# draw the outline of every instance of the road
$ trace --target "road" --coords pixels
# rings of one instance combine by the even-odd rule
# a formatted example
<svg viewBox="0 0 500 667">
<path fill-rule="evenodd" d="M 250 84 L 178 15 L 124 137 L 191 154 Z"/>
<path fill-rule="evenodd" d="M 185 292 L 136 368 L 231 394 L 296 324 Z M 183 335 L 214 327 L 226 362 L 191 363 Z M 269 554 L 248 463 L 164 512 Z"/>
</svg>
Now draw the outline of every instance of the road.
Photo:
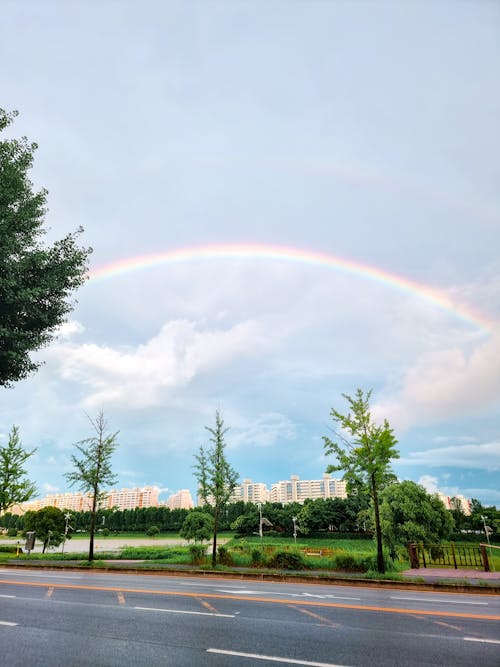
<svg viewBox="0 0 500 667">
<path fill-rule="evenodd" d="M 0 652 L 2 664 L 59 667 L 148 665 L 230 667 L 293 665 L 333 667 L 452 665 L 456 667 L 479 664 L 483 667 L 500 665 L 500 596 L 434 593 L 394 589 L 260 582 L 237 580 L 89 572 L 18 570 L 2 568 L 0 572 Z"/>
</svg>

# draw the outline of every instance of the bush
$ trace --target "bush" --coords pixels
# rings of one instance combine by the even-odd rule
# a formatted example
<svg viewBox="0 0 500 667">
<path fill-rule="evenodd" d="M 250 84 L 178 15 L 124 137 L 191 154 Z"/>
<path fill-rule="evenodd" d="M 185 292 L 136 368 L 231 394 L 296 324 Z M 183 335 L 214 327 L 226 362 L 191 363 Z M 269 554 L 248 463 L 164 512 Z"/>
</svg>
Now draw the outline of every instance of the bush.
<svg viewBox="0 0 500 667">
<path fill-rule="evenodd" d="M 355 556 L 351 554 L 340 554 L 334 557 L 334 566 L 336 570 L 339 570 L 351 572 L 365 572 L 370 569 L 371 569 L 373 557 L 361 558 Z"/>
<path fill-rule="evenodd" d="M 199 545 L 189 545 L 189 552 L 191 556 L 191 560 L 192 564 L 200 564 L 204 563 L 206 555 L 206 547 Z"/>
<path fill-rule="evenodd" d="M 251 552 L 251 562 L 252 566 L 261 566 L 265 564 L 265 558 L 261 550 L 257 549 L 253 549 Z"/>
<path fill-rule="evenodd" d="M 7 537 L 17 537 L 18 531 L 16 527 L 10 527 L 7 532 Z"/>
<path fill-rule="evenodd" d="M 16 554 L 17 549 L 16 545 L 0 545 L 0 552 L 3 553 L 11 553 Z"/>
<path fill-rule="evenodd" d="M 231 554 L 227 548 L 221 545 L 218 549 L 217 562 L 222 565 L 226 565 L 228 566 L 233 565 L 233 559 Z"/>
<path fill-rule="evenodd" d="M 149 527 L 146 534 L 151 537 L 154 537 L 160 533 L 160 529 L 155 525 L 153 525 Z"/>
<path fill-rule="evenodd" d="M 267 563 L 268 567 L 276 569 L 301 570 L 306 568 L 306 564 L 304 558 L 298 553 L 286 551 L 288 552 L 277 552 L 271 556 Z"/>
</svg>

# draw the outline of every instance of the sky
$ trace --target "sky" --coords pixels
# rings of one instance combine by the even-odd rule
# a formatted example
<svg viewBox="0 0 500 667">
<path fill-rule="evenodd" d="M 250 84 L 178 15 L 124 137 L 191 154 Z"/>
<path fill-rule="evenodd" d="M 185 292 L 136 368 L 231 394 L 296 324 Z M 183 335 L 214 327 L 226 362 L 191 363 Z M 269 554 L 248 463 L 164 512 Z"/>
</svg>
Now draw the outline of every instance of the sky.
<svg viewBox="0 0 500 667">
<path fill-rule="evenodd" d="M 332 460 L 324 457 L 322 436 L 334 437 L 331 409 L 346 410 L 345 394 L 371 389 L 372 416 L 378 422 L 388 419 L 395 433 L 401 458 L 393 466 L 397 475 L 451 495 L 461 494 L 500 506 L 500 14 L 496 2 L 362 2 L 278 0 L 177 2 L 2 0 L 0 107 L 20 114 L 5 136 L 26 136 L 39 144 L 31 176 L 35 188 L 48 188 L 47 242 L 83 226 L 82 244 L 93 247 L 89 280 L 77 291 L 74 309 L 52 344 L 34 356 L 45 363 L 39 372 L 1 393 L 0 444 L 15 423 L 27 448 L 38 448 L 27 467 L 41 494 L 71 490 L 63 474 L 70 471 L 74 443 L 92 435 L 89 419 L 103 409 L 111 432 L 119 431 L 113 463 L 118 487 L 158 485 L 164 498 L 183 487 L 195 494 L 194 455 L 208 440 L 218 409 L 225 420 L 228 459 L 243 478 L 270 485 L 293 475 L 318 480 Z"/>
</svg>

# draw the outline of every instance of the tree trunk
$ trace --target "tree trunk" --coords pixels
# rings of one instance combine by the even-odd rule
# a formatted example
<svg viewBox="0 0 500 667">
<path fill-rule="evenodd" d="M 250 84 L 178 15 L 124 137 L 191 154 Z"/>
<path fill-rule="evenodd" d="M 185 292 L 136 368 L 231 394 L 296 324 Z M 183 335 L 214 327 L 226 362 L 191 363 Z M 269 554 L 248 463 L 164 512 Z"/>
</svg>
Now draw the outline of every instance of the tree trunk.
<svg viewBox="0 0 500 667">
<path fill-rule="evenodd" d="M 219 511 L 217 507 L 214 513 L 214 529 L 213 536 L 212 559 L 212 567 L 216 567 L 217 557 L 217 535 L 218 527 Z"/>
<path fill-rule="evenodd" d="M 374 504 L 376 538 L 377 544 L 377 571 L 382 574 L 385 573 L 385 565 L 383 552 L 382 537 L 379 511 L 378 494 L 374 474 L 372 474 L 371 478 L 372 496 Z"/>
<path fill-rule="evenodd" d="M 94 491 L 92 507 L 91 516 L 90 530 L 89 551 L 88 560 L 93 562 L 94 554 L 94 538 L 96 518 L 97 504 L 97 493 L 98 492 Z"/>
</svg>

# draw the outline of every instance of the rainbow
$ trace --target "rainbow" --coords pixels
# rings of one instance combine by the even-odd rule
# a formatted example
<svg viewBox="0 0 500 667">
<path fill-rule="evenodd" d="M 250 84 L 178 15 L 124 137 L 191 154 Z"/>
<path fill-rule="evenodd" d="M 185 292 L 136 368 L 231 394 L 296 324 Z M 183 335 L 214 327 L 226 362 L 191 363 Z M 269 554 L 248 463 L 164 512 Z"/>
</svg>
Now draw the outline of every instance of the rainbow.
<svg viewBox="0 0 500 667">
<path fill-rule="evenodd" d="M 188 247 L 124 258 L 94 268 L 89 271 L 89 279 L 93 282 L 159 266 L 203 260 L 232 259 L 257 259 L 286 261 L 338 270 L 371 280 L 418 297 L 480 329 L 485 333 L 490 333 L 495 323 L 470 307 L 457 302 L 444 292 L 404 277 L 367 264 L 325 253 L 286 246 L 250 243 L 234 243 Z"/>
</svg>

